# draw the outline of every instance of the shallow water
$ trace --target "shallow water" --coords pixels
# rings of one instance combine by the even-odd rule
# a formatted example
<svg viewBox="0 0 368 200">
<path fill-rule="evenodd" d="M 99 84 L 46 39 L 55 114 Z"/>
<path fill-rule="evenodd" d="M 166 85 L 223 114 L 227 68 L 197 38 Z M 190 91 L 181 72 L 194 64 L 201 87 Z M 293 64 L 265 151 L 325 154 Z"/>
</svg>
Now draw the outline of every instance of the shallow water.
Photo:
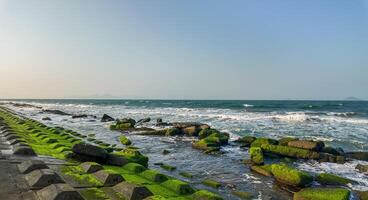
<svg viewBox="0 0 368 200">
<path fill-rule="evenodd" d="M 206 123 L 217 129 L 231 133 L 232 140 L 246 134 L 258 136 L 277 138 L 289 136 L 322 140 L 327 144 L 336 147 L 341 147 L 347 151 L 368 151 L 368 102 L 326 101 L 203 101 L 145 100 L 22 100 L 25 102 L 40 106 L 46 109 L 56 109 L 75 114 L 91 114 L 99 117 L 95 122 L 93 118 L 73 119 L 69 116 L 64 116 L 42 113 L 36 108 L 21 108 L 6 104 L 11 108 L 33 119 L 40 120 L 47 115 L 53 121 L 43 121 L 46 125 L 61 126 L 70 128 L 84 134 L 95 133 L 97 138 L 109 143 L 119 144 L 118 137 L 121 133 L 108 130 L 109 123 L 100 123 L 99 118 L 105 113 L 115 118 L 130 117 L 136 119 L 150 117 L 154 120 L 161 117 L 164 121 L 193 121 Z M 240 160 L 248 157 L 247 150 L 231 145 L 224 148 L 224 155 L 207 155 L 191 148 L 189 139 L 177 138 L 165 138 L 130 135 L 134 145 L 140 147 L 143 153 L 150 156 L 150 167 L 160 169 L 152 163 L 162 162 L 176 166 L 178 169 L 170 174 L 188 181 L 197 187 L 205 187 L 198 183 L 204 178 L 211 178 L 219 180 L 227 186 L 220 188 L 220 193 L 229 199 L 236 199 L 230 195 L 232 185 L 236 185 L 237 189 L 251 192 L 260 199 L 267 199 L 271 196 L 281 199 L 288 199 L 289 197 L 286 192 L 280 190 L 272 184 L 272 179 L 266 178 L 253 174 Z M 297 162 L 296 166 L 301 169 L 315 173 L 324 171 L 337 174 L 358 181 L 352 188 L 366 190 L 368 189 L 368 178 L 354 170 L 357 163 L 368 163 L 359 161 L 353 161 L 343 165 L 339 164 L 308 162 Z M 179 171 L 187 171 L 196 175 L 194 179 L 188 180 L 178 175 Z M 162 149 L 167 149 L 172 152 L 167 155 L 162 155 Z"/>
</svg>

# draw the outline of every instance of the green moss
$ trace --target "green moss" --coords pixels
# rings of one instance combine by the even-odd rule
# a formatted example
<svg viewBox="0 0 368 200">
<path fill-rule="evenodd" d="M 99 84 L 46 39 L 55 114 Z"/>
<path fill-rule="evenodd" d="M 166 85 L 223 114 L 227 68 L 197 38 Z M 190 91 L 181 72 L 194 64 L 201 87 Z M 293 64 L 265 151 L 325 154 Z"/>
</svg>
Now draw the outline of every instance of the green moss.
<svg viewBox="0 0 368 200">
<path fill-rule="evenodd" d="M 327 185 L 345 185 L 351 183 L 355 182 L 354 181 L 341 177 L 332 174 L 324 173 L 320 173 L 316 178 L 317 181 L 322 184 Z"/>
<path fill-rule="evenodd" d="M 242 137 L 237 140 L 236 141 L 236 142 L 244 144 L 242 145 L 244 146 L 250 146 L 252 143 L 253 142 L 256 140 L 256 137 L 250 136 L 244 136 Z"/>
<path fill-rule="evenodd" d="M 82 169 L 78 166 L 65 166 L 61 167 L 61 172 L 66 175 L 72 178 L 80 184 L 84 184 L 96 186 L 102 186 L 103 184 L 91 174 L 84 173 Z"/>
<path fill-rule="evenodd" d="M 318 159 L 320 156 L 318 152 L 311 151 L 309 150 L 292 147 L 276 145 L 271 145 L 263 144 L 261 147 L 264 152 L 284 156 L 295 158 L 310 159 Z"/>
<path fill-rule="evenodd" d="M 278 143 L 278 141 L 272 139 L 266 138 L 258 138 L 251 143 L 251 147 L 260 147 L 265 144 L 268 145 L 277 145 Z"/>
<path fill-rule="evenodd" d="M 85 200 L 107 200 L 111 199 L 101 190 L 96 188 L 87 188 L 89 189 L 84 189 L 78 192 L 84 197 Z"/>
<path fill-rule="evenodd" d="M 294 200 L 348 200 L 350 195 L 350 191 L 346 189 L 338 188 L 305 188 L 307 189 L 303 189 L 300 191 L 295 193 L 294 196 Z"/>
<path fill-rule="evenodd" d="M 144 171 L 139 175 L 149 180 L 154 182 L 158 182 L 160 183 L 165 181 L 168 180 L 167 176 L 166 176 L 155 170 L 146 170 Z"/>
<path fill-rule="evenodd" d="M 125 145 L 131 145 L 132 143 L 126 136 L 122 135 L 119 137 L 120 142 Z"/>
<path fill-rule="evenodd" d="M 248 200 L 253 199 L 253 195 L 251 193 L 243 191 L 234 191 L 231 193 L 235 196 L 239 197 L 241 199 Z"/>
<path fill-rule="evenodd" d="M 192 198 L 195 200 L 220 200 L 224 199 L 220 196 L 211 192 L 204 190 L 200 190 L 196 192 L 192 195 Z"/>
<path fill-rule="evenodd" d="M 219 133 L 219 131 L 215 129 L 204 129 L 200 131 L 199 134 L 198 133 L 200 139 L 203 139 L 209 136 L 214 133 Z"/>
<path fill-rule="evenodd" d="M 175 166 L 165 165 L 167 164 L 163 164 L 159 166 L 164 169 L 169 171 L 173 171 L 177 169 L 176 168 Z"/>
<path fill-rule="evenodd" d="M 204 180 L 203 179 L 202 184 L 203 184 L 210 187 L 217 188 L 221 187 L 221 183 L 218 182 L 214 180 L 208 179 Z"/>
<path fill-rule="evenodd" d="M 186 195 L 194 193 L 194 189 L 190 187 L 190 185 L 189 184 L 179 180 L 170 180 L 163 182 L 161 185 L 177 193 L 178 194 L 182 195 Z"/>
<path fill-rule="evenodd" d="M 193 178 L 193 175 L 191 173 L 185 172 L 180 172 L 179 174 L 184 177 L 189 178 Z"/>
<path fill-rule="evenodd" d="M 262 149 L 259 147 L 251 147 L 249 150 L 250 156 L 253 163 L 257 165 L 260 165 L 264 163 L 264 159 Z"/>
<path fill-rule="evenodd" d="M 140 164 L 146 167 L 147 165 L 148 167 L 148 157 L 145 156 L 141 154 L 138 150 L 129 148 L 126 148 L 118 152 L 112 152 L 115 154 L 124 156 L 129 162 L 139 163 Z"/>
<path fill-rule="evenodd" d="M 251 170 L 258 173 L 259 174 L 270 177 L 271 175 L 272 177 L 272 165 L 262 165 L 258 166 L 254 165 L 255 166 L 251 166 Z"/>
<path fill-rule="evenodd" d="M 140 173 L 146 170 L 147 169 L 143 166 L 137 163 L 129 163 L 125 165 L 124 164 L 123 169 L 134 172 L 135 173 Z"/>
<path fill-rule="evenodd" d="M 313 177 L 307 173 L 305 172 L 300 171 L 285 165 L 281 164 L 273 164 L 271 168 L 272 168 L 272 173 L 276 179 L 278 181 L 288 185 L 296 186 L 300 187 L 308 185 L 313 181 Z"/>
</svg>

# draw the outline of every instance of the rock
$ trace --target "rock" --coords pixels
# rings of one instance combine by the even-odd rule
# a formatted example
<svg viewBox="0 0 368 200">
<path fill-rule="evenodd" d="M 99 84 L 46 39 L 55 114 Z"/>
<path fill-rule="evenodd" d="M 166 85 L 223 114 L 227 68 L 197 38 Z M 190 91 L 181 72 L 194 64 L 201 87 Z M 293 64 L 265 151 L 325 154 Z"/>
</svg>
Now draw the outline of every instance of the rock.
<svg viewBox="0 0 368 200">
<path fill-rule="evenodd" d="M 108 155 L 107 151 L 104 149 L 97 146 L 92 145 L 84 143 L 77 143 L 79 144 L 75 144 L 72 148 L 72 151 L 77 154 L 80 154 L 86 156 L 93 157 L 101 159 L 106 159 Z"/>
<path fill-rule="evenodd" d="M 124 178 L 119 174 L 111 173 L 104 170 L 100 170 L 92 174 L 97 178 L 97 179 L 103 183 L 103 186 L 108 187 L 113 186 L 119 183 L 124 181 Z"/>
<path fill-rule="evenodd" d="M 166 175 L 162 174 L 159 172 L 155 170 L 146 170 L 144 171 L 139 175 L 149 180 L 154 182 L 161 183 L 169 179 L 168 178 Z"/>
<path fill-rule="evenodd" d="M 187 178 L 193 178 L 193 175 L 191 173 L 185 172 L 180 172 L 179 174 L 184 177 Z"/>
<path fill-rule="evenodd" d="M 39 199 L 40 200 L 84 200 L 84 198 L 73 188 L 70 185 L 66 184 L 52 184 L 36 192 Z"/>
<path fill-rule="evenodd" d="M 264 163 L 264 159 L 262 149 L 259 147 L 251 147 L 249 150 L 250 155 L 252 162 L 256 165 L 260 165 Z"/>
<path fill-rule="evenodd" d="M 368 175 L 368 165 L 366 165 L 358 164 L 355 169 L 356 169 L 360 170 L 358 171 L 362 173 L 367 173 Z"/>
<path fill-rule="evenodd" d="M 350 192 L 349 190 L 341 188 L 305 188 L 307 189 L 303 189 L 298 192 L 294 193 L 294 195 L 293 200 L 333 200 L 349 200 Z"/>
<path fill-rule="evenodd" d="M 346 153 L 346 155 L 347 157 L 359 160 L 368 161 L 368 152 L 350 152 Z"/>
<path fill-rule="evenodd" d="M 25 175 L 25 178 L 29 186 L 34 189 L 43 188 L 50 185 L 51 184 L 64 183 L 64 181 L 53 171 L 49 169 L 37 169 Z"/>
<path fill-rule="evenodd" d="M 110 129 L 113 130 L 129 130 L 134 129 L 134 127 L 136 123 L 137 122 L 133 119 L 129 118 L 124 118 L 119 120 L 117 120 L 116 124 L 110 125 Z"/>
<path fill-rule="evenodd" d="M 278 143 L 278 141 L 276 140 L 271 139 L 267 138 L 258 138 L 251 143 L 251 147 L 262 147 L 260 146 L 264 144 L 273 145 L 277 145 Z"/>
<path fill-rule="evenodd" d="M 103 168 L 100 164 L 92 162 L 86 162 L 82 163 L 79 165 L 85 173 L 94 173 L 98 171 L 103 169 Z"/>
<path fill-rule="evenodd" d="M 135 133 L 138 135 L 145 135 L 160 136 L 165 136 L 167 131 L 166 129 L 161 129 L 163 130 L 154 130 L 142 131 Z"/>
<path fill-rule="evenodd" d="M 123 169 L 136 173 L 140 173 L 146 170 L 147 170 L 145 166 L 144 168 L 144 166 L 137 163 L 129 163 L 125 165 L 124 164 Z"/>
<path fill-rule="evenodd" d="M 165 135 L 166 136 L 175 136 L 182 135 L 182 131 L 178 130 L 180 129 L 174 128 L 167 128 L 169 129 L 164 129 L 166 130 Z"/>
<path fill-rule="evenodd" d="M 343 156 L 337 156 L 330 154 L 324 153 L 320 153 L 320 158 L 317 160 L 320 162 L 326 162 L 337 163 L 342 164 L 346 162 L 346 158 Z"/>
<path fill-rule="evenodd" d="M 344 149 L 338 148 L 336 149 L 332 147 L 324 147 L 321 151 L 325 153 L 331 154 L 337 156 L 344 156 L 345 154 L 343 150 Z"/>
<path fill-rule="evenodd" d="M 160 164 L 160 167 L 168 171 L 172 171 L 176 170 L 176 167 L 175 166 L 171 166 L 166 164 L 162 164 L 161 166 Z"/>
<path fill-rule="evenodd" d="M 19 170 L 22 174 L 27 174 L 35 170 L 40 169 L 48 169 L 48 167 L 43 161 L 37 160 L 27 160 L 29 161 L 24 161 L 21 163 L 17 165 L 17 166 Z"/>
<path fill-rule="evenodd" d="M 28 146 L 18 145 L 14 146 L 13 147 L 13 153 L 14 155 L 27 156 L 36 156 L 36 154 L 33 150 L 33 149 Z"/>
<path fill-rule="evenodd" d="M 312 183 L 313 179 L 313 177 L 307 173 L 295 169 L 287 166 L 285 165 L 277 164 L 273 164 L 271 167 L 272 174 L 273 174 L 276 180 L 287 185 L 299 187 L 303 187 Z"/>
<path fill-rule="evenodd" d="M 110 116 L 106 114 L 105 113 L 101 119 L 101 122 L 105 122 L 114 121 L 116 120 Z"/>
<path fill-rule="evenodd" d="M 320 184 L 325 185 L 346 185 L 350 183 L 350 184 L 355 182 L 351 180 L 331 174 L 325 173 L 320 173 L 316 178 L 316 179 Z"/>
<path fill-rule="evenodd" d="M 309 159 L 319 159 L 320 155 L 318 152 L 311 151 L 309 150 L 291 147 L 287 146 L 273 145 L 263 144 L 261 147 L 264 153 L 270 153 L 278 155 L 283 156 L 294 158 Z"/>
<path fill-rule="evenodd" d="M 162 118 L 157 118 L 156 123 L 158 124 L 163 122 Z"/>
<path fill-rule="evenodd" d="M 256 137 L 250 136 L 244 136 L 240 138 L 239 138 L 234 142 L 239 143 L 241 143 L 243 147 L 248 147 L 250 146 L 252 142 L 256 140 Z"/>
<path fill-rule="evenodd" d="M 172 153 L 168 150 L 164 149 L 162 152 L 163 155 L 168 155 L 166 154 Z"/>
<path fill-rule="evenodd" d="M 49 117 L 45 117 L 43 118 L 42 119 L 42 120 L 47 121 L 51 121 L 51 118 Z"/>
<path fill-rule="evenodd" d="M 357 195 L 358 196 L 360 200 L 368 200 L 368 191 L 356 191 Z"/>
<path fill-rule="evenodd" d="M 79 115 L 72 115 L 72 117 L 73 119 L 78 118 L 86 118 L 89 116 L 85 114 L 81 114 Z"/>
<path fill-rule="evenodd" d="M 131 145 L 132 143 L 126 136 L 122 135 L 119 137 L 120 142 L 125 145 Z"/>
<path fill-rule="evenodd" d="M 118 166 L 122 166 L 126 165 L 129 161 L 123 156 L 122 155 L 118 155 L 110 153 L 108 156 L 106 163 L 106 164 L 111 165 Z"/>
<path fill-rule="evenodd" d="M 48 113 L 59 115 L 71 115 L 71 114 L 58 110 L 45 109 L 44 111 L 43 109 L 43 112 Z"/>
<path fill-rule="evenodd" d="M 206 190 L 200 190 L 196 192 L 192 195 L 192 198 L 195 200 L 223 200 L 223 198 L 218 195 L 213 193 Z"/>
<path fill-rule="evenodd" d="M 160 184 L 163 186 L 175 192 L 180 195 L 186 195 L 193 194 L 195 192 L 194 190 L 189 184 L 179 180 L 174 179 L 168 180 Z"/>
<path fill-rule="evenodd" d="M 144 166 L 148 166 L 148 157 L 145 156 L 140 153 L 137 149 L 130 148 L 126 148 L 120 151 L 116 152 L 115 152 L 112 154 L 124 156 L 129 162 L 138 163 Z"/>
<path fill-rule="evenodd" d="M 286 138 L 281 138 L 278 142 L 279 145 L 284 146 L 288 146 L 288 142 L 293 141 L 299 140 L 297 138 L 289 137 L 284 137 Z"/>
<path fill-rule="evenodd" d="M 270 177 L 273 176 L 272 173 L 272 165 L 264 165 L 258 166 L 254 165 L 250 167 L 251 170 L 255 172 L 264 176 Z"/>
<path fill-rule="evenodd" d="M 253 199 L 253 195 L 251 193 L 243 191 L 234 191 L 231 193 L 235 196 L 239 197 L 241 199 L 245 200 L 249 200 Z"/>
<path fill-rule="evenodd" d="M 210 179 L 206 179 L 202 181 L 202 185 L 203 184 L 210 187 L 217 188 L 221 187 L 221 183 L 218 182 L 214 180 Z"/>
<path fill-rule="evenodd" d="M 204 129 L 202 130 L 198 133 L 199 139 L 203 139 L 215 133 L 219 133 L 219 131 L 215 129 Z"/>
<path fill-rule="evenodd" d="M 123 182 L 114 186 L 113 189 L 114 190 L 125 198 L 129 200 L 142 200 L 148 197 L 153 195 L 146 187 L 137 185 L 132 183 L 127 182 Z"/>
<path fill-rule="evenodd" d="M 315 151 L 321 151 L 323 149 L 324 145 L 324 143 L 320 141 L 317 142 L 304 140 L 293 140 L 288 142 L 288 146 L 292 147 L 305 149 Z"/>
<path fill-rule="evenodd" d="M 199 131 L 200 131 L 198 127 L 196 126 L 189 126 L 191 127 L 182 128 L 182 132 L 187 136 L 191 137 L 196 136 L 198 136 Z"/>
<path fill-rule="evenodd" d="M 151 120 L 151 118 L 147 117 L 149 118 L 145 118 L 138 120 L 136 124 L 138 125 L 152 121 Z"/>
</svg>

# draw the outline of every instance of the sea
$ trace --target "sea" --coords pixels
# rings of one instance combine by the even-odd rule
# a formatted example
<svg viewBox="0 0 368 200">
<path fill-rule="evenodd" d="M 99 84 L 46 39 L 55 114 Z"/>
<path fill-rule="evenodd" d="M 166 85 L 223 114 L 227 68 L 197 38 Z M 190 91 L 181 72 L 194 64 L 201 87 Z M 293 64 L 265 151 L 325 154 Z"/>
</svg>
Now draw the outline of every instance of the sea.
<svg viewBox="0 0 368 200">
<path fill-rule="evenodd" d="M 159 170 L 163 170 L 153 163 L 161 162 L 175 166 L 177 170 L 168 173 L 173 176 L 189 182 L 195 187 L 207 189 L 219 193 L 227 199 L 238 199 L 232 193 L 235 189 L 250 192 L 255 199 L 292 199 L 289 193 L 273 183 L 272 178 L 262 177 L 251 172 L 248 167 L 240 161 L 249 158 L 248 148 L 241 148 L 230 141 L 230 145 L 224 147 L 221 154 L 209 155 L 190 147 L 194 138 L 138 136 L 130 133 L 122 133 L 108 130 L 110 123 L 101 123 L 100 119 L 104 113 L 116 118 L 124 118 L 129 117 L 137 120 L 148 117 L 152 119 L 146 126 L 153 127 L 159 117 L 165 122 L 196 122 L 205 123 L 216 129 L 230 134 L 231 141 L 246 135 L 279 139 L 285 137 L 295 137 L 307 139 L 324 141 L 327 146 L 339 147 L 347 151 L 368 151 L 368 101 L 312 101 L 290 100 L 110 100 L 70 99 L 56 100 L 44 99 L 34 100 L 1 100 L 0 103 L 27 117 L 41 121 L 49 126 L 61 126 L 72 129 L 86 135 L 94 133 L 98 139 L 106 142 L 119 145 L 118 138 L 120 134 L 126 134 L 140 150 L 150 158 L 150 167 Z M 368 164 L 368 162 L 353 160 L 344 164 L 320 163 L 313 161 L 298 161 L 293 164 L 297 168 L 313 173 L 327 172 L 355 180 L 358 183 L 348 186 L 353 190 L 368 190 L 368 177 L 354 169 L 357 164 Z M 97 119 L 91 117 L 74 119 L 69 116 L 56 115 L 42 112 L 42 109 L 55 109 L 74 114 L 81 114 L 96 115 Z M 220 181 L 223 186 L 218 190 L 203 186 L 200 181 L 208 178 Z M 29 107 L 15 107 L 11 102 L 32 104 L 43 108 Z M 189 172 L 195 175 L 193 179 L 186 179 L 178 174 L 182 171 Z M 164 148 L 172 152 L 166 155 L 161 154 Z M 42 121 L 43 117 L 50 117 L 51 121 Z M 353 195 L 350 199 L 356 199 Z"/>
</svg>

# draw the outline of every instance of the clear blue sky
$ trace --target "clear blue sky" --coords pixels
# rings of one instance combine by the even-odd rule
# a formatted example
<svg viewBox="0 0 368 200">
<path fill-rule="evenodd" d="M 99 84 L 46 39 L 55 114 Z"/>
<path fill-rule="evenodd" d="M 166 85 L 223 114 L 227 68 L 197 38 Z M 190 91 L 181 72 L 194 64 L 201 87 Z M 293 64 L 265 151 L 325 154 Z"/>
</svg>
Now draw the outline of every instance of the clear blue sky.
<svg viewBox="0 0 368 200">
<path fill-rule="evenodd" d="M 142 0 L 120 1 L 67 0 L 57 1 L 33 0 L 0 0 L 0 98 L 48 98 L 87 97 L 106 94 L 126 98 L 216 99 L 341 99 L 351 96 L 368 99 L 368 0 L 249 0 L 230 1 L 214 0 Z"/>
</svg>

